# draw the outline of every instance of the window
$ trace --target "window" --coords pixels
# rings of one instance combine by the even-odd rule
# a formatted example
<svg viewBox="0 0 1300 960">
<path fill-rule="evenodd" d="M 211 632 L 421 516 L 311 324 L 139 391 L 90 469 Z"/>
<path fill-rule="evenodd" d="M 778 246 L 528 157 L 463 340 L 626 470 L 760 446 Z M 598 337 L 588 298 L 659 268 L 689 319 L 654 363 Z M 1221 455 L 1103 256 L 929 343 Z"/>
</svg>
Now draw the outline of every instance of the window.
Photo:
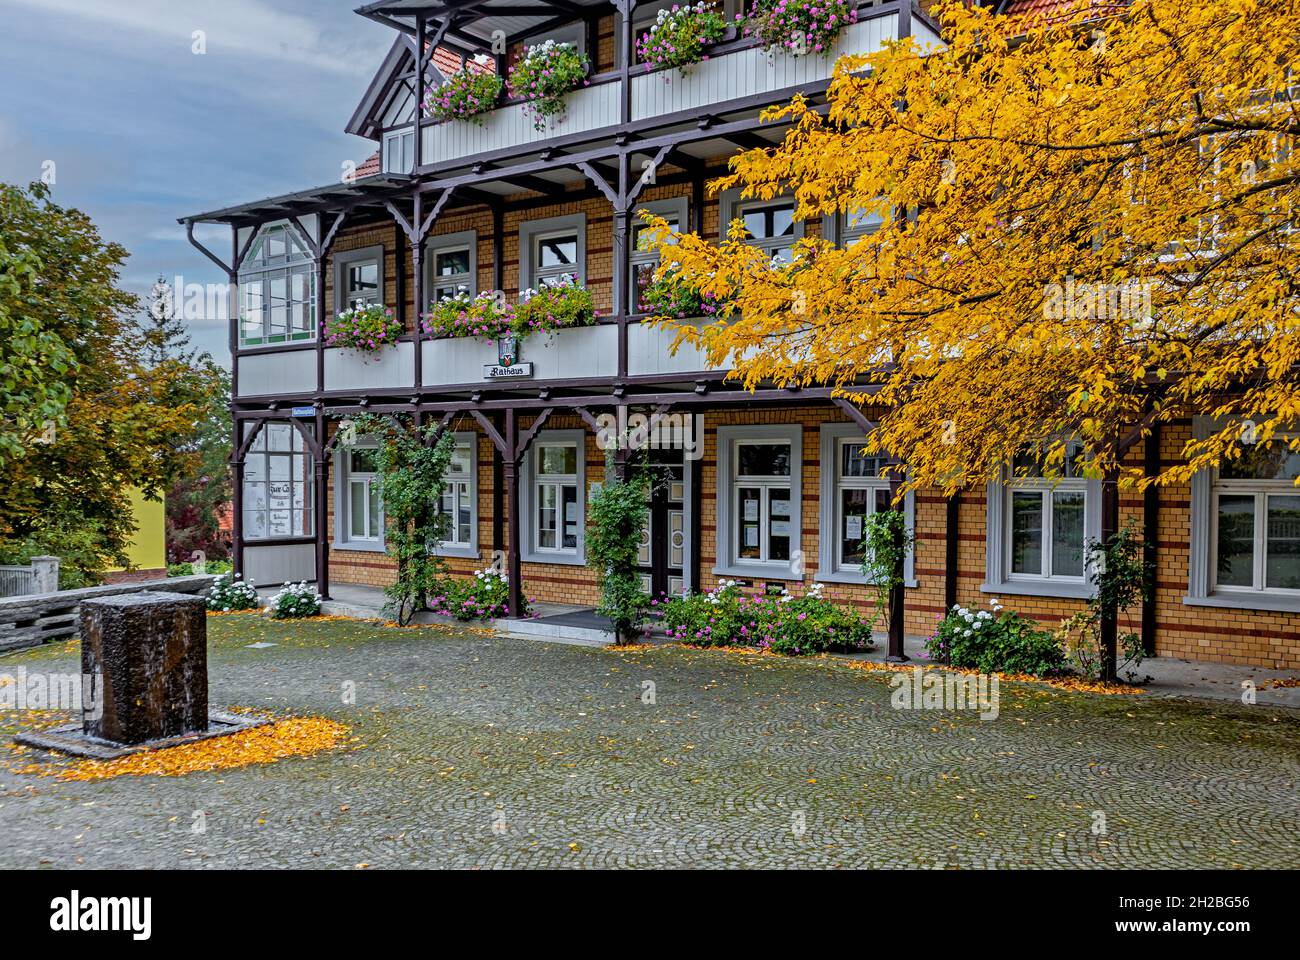
<svg viewBox="0 0 1300 960">
<path fill-rule="evenodd" d="M 1086 564 L 1088 545 L 1100 540 L 1100 481 L 1085 477 L 1082 447 L 1071 443 L 1063 465 L 1054 469 L 1052 477 L 1046 477 L 1037 455 L 1020 455 L 1007 470 L 1004 482 L 989 484 L 986 501 L 987 529 L 987 579 L 982 589 L 986 592 L 1081 598 L 1091 596 L 1093 588 Z"/>
<path fill-rule="evenodd" d="M 1067 455 L 1062 479 L 1046 479 L 1037 458 L 1027 455 L 1017 457 L 1006 487 L 1007 569 L 1011 577 L 1062 578 L 1082 581 L 1085 576 L 1085 509 L 1087 498 L 1086 480 L 1082 477 L 1082 449 L 1072 444 Z"/>
<path fill-rule="evenodd" d="M 804 224 L 794 219 L 795 203 L 793 198 L 777 198 L 770 200 L 741 199 L 739 189 L 724 191 L 721 200 L 721 211 L 723 226 L 723 240 L 729 234 L 731 222 L 738 219 L 742 222 L 749 237 L 748 243 L 762 250 L 772 259 L 787 262 L 791 259 L 794 242 L 804 236 Z"/>
<path fill-rule="evenodd" d="M 339 451 L 343 460 L 341 525 L 343 536 L 339 537 L 342 544 L 378 547 L 383 545 L 384 529 L 379 477 L 378 450 L 376 441 L 361 439 L 355 446 Z"/>
<path fill-rule="evenodd" d="M 876 233 L 885 223 L 885 215 L 860 209 L 843 212 L 837 215 L 835 222 L 839 245 L 848 247 L 864 237 Z"/>
<path fill-rule="evenodd" d="M 525 561 L 579 565 L 585 564 L 585 473 L 586 469 L 585 450 L 587 431 L 579 429 L 544 430 L 533 443 L 525 460 L 520 489 L 522 526 L 521 547 Z"/>
<path fill-rule="evenodd" d="M 579 531 L 577 443 L 538 443 L 536 451 L 536 479 L 535 546 L 538 551 L 577 551 Z"/>
<path fill-rule="evenodd" d="M 441 500 L 441 512 L 449 518 L 440 553 L 444 554 L 477 556 L 477 494 L 475 453 L 477 446 L 477 436 L 472 433 L 457 433 L 456 443 L 445 479 L 447 486 Z"/>
<path fill-rule="evenodd" d="M 429 305 L 465 292 L 472 296 L 478 294 L 476 276 L 477 235 L 475 231 L 466 231 L 460 233 L 438 236 L 431 239 L 427 245 L 425 287 Z"/>
<path fill-rule="evenodd" d="M 304 239 L 289 225 L 277 225 L 264 228 L 250 250 L 239 272 L 240 318 L 239 339 L 242 347 L 314 339 L 316 326 L 316 268 Z"/>
<path fill-rule="evenodd" d="M 304 439 L 292 423 L 270 421 L 258 435 L 246 455 L 243 479 L 243 535 L 246 540 L 267 540 L 313 536 L 313 464 Z"/>
<path fill-rule="evenodd" d="M 414 128 L 385 133 L 383 143 L 383 168 L 386 173 L 394 173 L 407 174 L 412 172 L 414 167 Z"/>
<path fill-rule="evenodd" d="M 802 579 L 795 571 L 801 537 L 800 498 L 800 476 L 802 465 L 802 429 L 797 425 L 785 426 L 718 427 L 718 502 L 719 506 L 718 543 L 719 566 L 714 573 L 741 576 L 767 576 L 783 579 Z"/>
<path fill-rule="evenodd" d="M 362 308 L 383 303 L 383 247 L 377 246 L 339 253 L 335 259 L 335 311 Z"/>
<path fill-rule="evenodd" d="M 884 472 L 889 460 L 881 455 L 864 455 L 866 437 L 859 426 L 848 423 L 826 423 L 821 428 L 821 477 L 820 534 L 817 580 L 847 583 L 866 583 L 861 568 L 865 558 L 864 541 L 868 518 L 876 512 L 891 509 L 890 480 Z M 909 529 L 914 527 L 914 496 L 907 494 L 902 505 Z M 910 550 L 905 560 L 904 580 L 909 586 L 914 584 L 914 556 Z"/>
<path fill-rule="evenodd" d="M 1225 591 L 1300 591 L 1300 494 L 1294 482 L 1300 474 L 1300 454 L 1290 449 L 1286 440 L 1245 448 L 1244 456 L 1222 465 L 1212 486 L 1213 550 L 1211 560 L 1212 588 Z"/>
<path fill-rule="evenodd" d="M 585 215 L 579 214 L 526 222 L 520 228 L 520 262 L 519 273 L 521 289 L 540 289 L 545 285 L 560 282 L 562 277 L 569 277 L 579 284 L 584 284 L 586 277 L 586 232 Z"/>
<path fill-rule="evenodd" d="M 659 258 L 656 252 L 648 248 L 649 228 L 637 219 L 633 224 L 629 245 L 631 262 L 630 309 L 634 314 L 647 312 L 643 299 L 645 289 L 651 282 L 659 263 Z M 687 227 L 688 198 L 682 197 L 642 205 L 638 207 L 664 219 L 676 233 Z"/>
</svg>

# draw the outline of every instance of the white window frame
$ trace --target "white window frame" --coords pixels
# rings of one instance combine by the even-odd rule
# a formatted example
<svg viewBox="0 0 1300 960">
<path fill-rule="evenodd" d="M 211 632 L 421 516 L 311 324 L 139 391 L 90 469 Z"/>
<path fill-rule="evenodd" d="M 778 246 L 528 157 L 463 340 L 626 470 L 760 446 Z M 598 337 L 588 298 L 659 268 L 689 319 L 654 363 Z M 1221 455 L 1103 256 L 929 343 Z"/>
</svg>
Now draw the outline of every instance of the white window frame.
<svg viewBox="0 0 1300 960">
<path fill-rule="evenodd" d="M 588 486 L 586 480 L 586 430 L 544 430 L 534 439 L 524 460 L 523 481 L 520 488 L 521 528 L 521 558 L 527 562 L 576 565 L 585 565 L 585 512 Z M 568 445 L 576 447 L 576 475 L 572 475 L 576 491 L 577 531 L 575 548 L 545 548 L 538 546 L 538 532 L 540 517 L 537 489 L 540 482 L 540 458 L 543 447 L 556 445 Z M 557 537 L 562 543 L 564 519 L 561 515 Z"/>
<path fill-rule="evenodd" d="M 412 174 L 414 167 L 414 125 L 384 132 L 382 146 L 382 169 L 384 173 Z"/>
<path fill-rule="evenodd" d="M 315 259 L 310 253 L 310 245 L 300 231 L 290 223 L 284 221 L 264 225 L 250 247 L 250 255 L 241 266 L 238 276 L 238 310 L 237 332 L 240 349 L 249 349 L 287 343 L 310 343 L 316 340 L 318 323 L 317 304 L 317 271 Z M 272 280 L 283 279 L 291 293 L 294 276 L 305 276 L 306 301 L 289 299 L 288 304 L 306 303 L 308 330 L 294 330 L 291 321 L 292 308 L 286 304 L 286 323 L 283 334 L 270 333 L 271 299 L 269 289 Z M 278 232 L 292 235 L 301 250 L 300 254 L 290 255 L 286 236 L 285 254 L 271 258 L 263 254 L 270 234 Z M 259 308 L 261 336 L 247 337 L 249 314 L 248 297 L 253 282 L 257 282 L 261 291 Z M 253 259 L 254 252 L 259 258 Z"/>
<path fill-rule="evenodd" d="M 1086 561 L 1091 545 L 1101 541 L 1101 481 L 1081 478 L 1042 478 L 1014 477 L 1008 467 L 1003 469 L 1001 480 L 987 484 L 986 492 L 986 582 L 980 586 L 984 593 L 1087 599 L 1095 593 L 1095 583 Z M 1082 576 L 1051 575 L 1051 494 L 1057 492 L 1082 492 L 1085 498 L 1083 539 L 1085 561 Z M 1014 492 L 1039 491 L 1045 502 L 1043 514 L 1043 553 L 1045 574 L 1037 575 L 1011 572 L 1011 502 Z"/>
<path fill-rule="evenodd" d="M 738 499 L 740 486 L 765 486 L 765 479 L 745 477 L 742 482 L 735 477 L 738 466 L 737 448 L 744 443 L 788 443 L 791 450 L 791 472 L 788 478 L 772 478 L 770 486 L 780 485 L 789 490 L 792 507 L 790 545 L 792 557 L 802 549 L 802 493 L 803 427 L 798 424 L 785 425 L 723 426 L 717 427 L 717 490 L 716 565 L 713 570 L 714 575 L 802 582 L 804 575 L 793 572 L 793 560 L 742 560 L 738 556 L 739 517 Z M 760 541 L 766 551 L 765 537 L 760 534 Z M 767 514 L 763 510 L 764 525 Z"/>
<path fill-rule="evenodd" d="M 244 539 L 250 543 L 263 544 L 315 536 L 314 466 L 304 437 L 291 421 L 267 421 L 245 456 L 242 499 Z M 265 528 L 270 531 L 270 514 L 286 511 L 291 514 L 290 526 L 297 526 L 294 515 L 301 519 L 303 528 L 282 536 L 256 535 L 256 525 L 248 523 L 250 515 L 260 513 L 266 517 Z M 290 507 L 277 510 L 272 507 L 270 493 L 273 474 L 272 461 L 287 458 L 290 489 Z M 293 506 L 293 486 L 302 483 L 302 507 Z M 263 481 L 255 479 L 259 471 L 250 468 L 251 461 L 261 460 Z M 266 488 L 266 496 L 259 506 L 256 487 L 260 484 Z M 273 437 L 289 436 L 287 447 L 281 442 L 272 445 Z M 248 430 L 254 429 L 254 421 L 246 421 Z"/>
<path fill-rule="evenodd" d="M 468 271 L 465 284 L 456 284 L 465 288 L 471 297 L 476 296 L 479 291 L 477 281 L 477 233 L 474 229 L 455 233 L 434 236 L 427 241 L 423 268 L 425 310 L 431 309 L 436 303 L 434 296 L 435 288 L 440 285 L 434 273 L 438 254 L 468 249 Z"/>
<path fill-rule="evenodd" d="M 638 212 L 643 210 L 653 215 L 668 219 L 676 219 L 678 225 L 677 232 L 690 232 L 690 225 L 688 220 L 689 208 L 689 199 L 685 195 L 637 205 Z M 638 218 L 634 223 L 628 239 L 630 265 L 628 291 L 630 314 L 641 314 L 637 300 L 636 277 L 637 267 L 647 265 L 658 265 L 660 258 L 655 251 L 639 251 L 634 247 L 632 239 L 641 225 Z"/>
<path fill-rule="evenodd" d="M 383 305 L 385 301 L 385 252 L 382 244 L 336 253 L 334 260 L 334 303 L 335 313 L 341 312 L 347 307 L 345 283 L 348 268 L 355 265 L 370 262 L 377 263 L 378 284 L 377 293 L 371 304 Z"/>
<path fill-rule="evenodd" d="M 468 541 L 453 539 L 444 540 L 436 552 L 438 556 L 480 559 L 479 544 L 478 463 L 478 435 L 470 430 L 453 434 L 455 446 L 459 448 L 466 448 L 469 453 L 469 475 L 463 480 L 453 481 L 464 485 L 470 511 L 470 537 Z M 457 524 L 454 515 L 452 521 L 452 532 Z"/>
<path fill-rule="evenodd" d="M 797 209 L 797 201 L 792 194 L 786 193 L 768 199 L 746 198 L 741 197 L 742 188 L 733 188 L 723 192 L 720 198 L 721 240 L 728 239 L 731 221 L 743 216 L 744 212 L 752 208 L 772 206 L 787 203 Z M 792 234 L 787 241 L 783 239 L 750 239 L 750 245 L 769 253 L 774 248 L 780 246 L 793 246 L 805 236 L 805 222 L 797 218 L 793 220 Z"/>
<path fill-rule="evenodd" d="M 1265 554 L 1260 548 L 1260 542 L 1267 537 L 1266 527 L 1260 523 L 1260 499 L 1269 495 L 1300 495 L 1300 489 L 1285 480 L 1219 480 L 1217 470 L 1202 470 L 1192 478 L 1191 485 L 1188 592 L 1183 601 L 1187 605 L 1300 613 L 1300 590 L 1265 587 L 1262 572 Z M 1220 493 L 1254 494 L 1256 498 L 1254 580 L 1260 587 L 1217 586 L 1214 558 L 1217 550 L 1217 500 Z M 1209 417 L 1194 417 L 1193 434 L 1198 439 L 1204 439 L 1217 429 L 1216 421 Z M 1276 442 L 1281 442 L 1292 434 L 1277 437 Z"/>
<path fill-rule="evenodd" d="M 353 473 L 350 454 L 357 449 L 377 450 L 380 445 L 376 437 L 358 437 L 354 443 L 336 447 L 334 455 L 336 480 L 335 485 L 335 541 L 332 547 L 342 550 L 380 552 L 385 551 L 385 519 L 382 498 L 379 507 L 379 534 L 377 538 L 366 536 L 357 537 L 352 534 L 352 510 L 351 485 L 359 481 L 366 483 L 367 493 L 380 482 L 378 473 L 369 472 Z M 368 511 L 369 495 L 366 499 Z"/>
<path fill-rule="evenodd" d="M 874 582 L 862 574 L 860 567 L 845 567 L 840 560 L 841 491 L 845 489 L 889 490 L 889 479 L 879 477 L 841 478 L 841 450 L 844 445 L 853 444 L 862 447 L 866 445 L 866 435 L 858 425 L 846 423 L 822 424 L 820 431 L 820 471 L 819 548 L 818 571 L 813 580 L 834 583 L 862 584 Z M 915 494 L 909 491 L 904 497 L 903 508 L 907 530 L 915 537 Z M 915 587 L 915 546 L 907 551 L 904 564 L 904 586 Z"/>
<path fill-rule="evenodd" d="M 868 226 L 860 224 L 850 225 L 850 212 L 841 211 L 835 214 L 832 219 L 835 242 L 842 247 L 848 247 L 864 237 L 875 233 L 881 229 L 888 220 L 883 220 L 878 224 Z M 891 207 L 886 218 L 895 217 L 895 210 Z M 865 210 L 860 210 L 856 212 L 860 216 L 868 216 Z"/>
<path fill-rule="evenodd" d="M 587 234 L 585 213 L 527 221 L 520 225 L 519 250 L 519 277 L 518 284 L 520 291 L 527 289 L 537 289 L 538 278 L 535 274 L 535 244 L 543 238 L 571 233 L 577 236 L 577 271 L 579 284 L 585 286 L 587 273 Z"/>
</svg>

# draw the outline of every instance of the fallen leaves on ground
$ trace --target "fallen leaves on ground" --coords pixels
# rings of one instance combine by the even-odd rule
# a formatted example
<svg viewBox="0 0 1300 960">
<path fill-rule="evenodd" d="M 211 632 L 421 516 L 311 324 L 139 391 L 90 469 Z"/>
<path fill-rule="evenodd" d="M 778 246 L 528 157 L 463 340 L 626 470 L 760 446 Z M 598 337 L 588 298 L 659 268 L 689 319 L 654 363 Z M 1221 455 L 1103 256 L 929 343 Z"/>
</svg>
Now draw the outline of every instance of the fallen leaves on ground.
<svg viewBox="0 0 1300 960">
<path fill-rule="evenodd" d="M 54 776 L 60 781 L 97 781 L 122 776 L 181 776 L 198 771 L 228 769 L 258 764 L 274 763 L 283 758 L 310 755 L 337 747 L 348 737 L 348 726 L 320 717 L 287 717 L 260 727 L 168 748 L 141 752 L 110 761 L 82 760 L 64 768 L 49 766 L 36 770 L 23 770 Z"/>
</svg>

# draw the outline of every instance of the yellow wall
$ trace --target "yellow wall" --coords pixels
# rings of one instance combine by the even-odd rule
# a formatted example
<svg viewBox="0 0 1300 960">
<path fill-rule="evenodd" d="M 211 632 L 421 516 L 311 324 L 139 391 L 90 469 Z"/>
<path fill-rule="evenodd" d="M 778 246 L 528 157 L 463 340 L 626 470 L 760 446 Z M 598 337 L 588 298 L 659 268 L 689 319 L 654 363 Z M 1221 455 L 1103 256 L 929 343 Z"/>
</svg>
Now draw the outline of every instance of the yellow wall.
<svg viewBox="0 0 1300 960">
<path fill-rule="evenodd" d="M 132 489 L 130 496 L 133 516 L 137 526 L 137 532 L 128 550 L 128 555 L 131 569 L 153 570 L 166 568 L 165 545 L 165 504 L 161 501 L 147 501 L 140 490 Z M 120 570 L 124 568 L 116 567 L 110 570 Z"/>
</svg>

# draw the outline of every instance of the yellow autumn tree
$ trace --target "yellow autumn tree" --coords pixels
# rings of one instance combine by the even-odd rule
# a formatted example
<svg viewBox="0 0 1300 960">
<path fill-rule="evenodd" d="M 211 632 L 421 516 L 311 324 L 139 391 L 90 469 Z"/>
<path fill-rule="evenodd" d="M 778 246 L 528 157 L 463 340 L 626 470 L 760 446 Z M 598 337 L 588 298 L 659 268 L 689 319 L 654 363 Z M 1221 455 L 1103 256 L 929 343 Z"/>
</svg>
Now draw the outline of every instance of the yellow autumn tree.
<svg viewBox="0 0 1300 960">
<path fill-rule="evenodd" d="M 939 6 L 945 46 L 929 51 L 910 39 L 870 56 L 841 58 L 824 107 L 799 99 L 766 115 L 793 122 L 782 145 L 741 153 L 711 190 L 740 187 L 746 197 L 769 198 L 791 190 L 799 218 L 881 223 L 878 229 L 843 247 L 830 231 L 798 241 L 788 262 L 772 263 L 746 243 L 739 222 L 720 245 L 656 230 L 665 280 L 721 302 L 720 319 L 701 328 L 662 318 L 719 364 L 731 358 L 746 384 L 819 385 L 888 410 L 869 443 L 908 464 L 908 483 L 955 489 L 988 479 L 1020 451 L 1038 449 L 1059 469 L 1068 437 L 1084 443 L 1094 471 L 1140 486 L 1145 480 L 1120 466 L 1121 455 L 1154 424 L 1195 413 L 1219 417 L 1217 432 L 1188 446 L 1185 461 L 1164 467 L 1159 482 L 1183 481 L 1195 471 L 1241 454 L 1243 427 L 1250 441 L 1267 442 L 1300 419 L 1300 320 L 1297 316 L 1299 170 L 1292 144 L 1299 129 L 1300 8 L 1296 0 L 1135 0 L 1121 15 L 1090 19 L 1086 9 L 1051 25 L 1013 19 L 957 2 Z"/>
</svg>

